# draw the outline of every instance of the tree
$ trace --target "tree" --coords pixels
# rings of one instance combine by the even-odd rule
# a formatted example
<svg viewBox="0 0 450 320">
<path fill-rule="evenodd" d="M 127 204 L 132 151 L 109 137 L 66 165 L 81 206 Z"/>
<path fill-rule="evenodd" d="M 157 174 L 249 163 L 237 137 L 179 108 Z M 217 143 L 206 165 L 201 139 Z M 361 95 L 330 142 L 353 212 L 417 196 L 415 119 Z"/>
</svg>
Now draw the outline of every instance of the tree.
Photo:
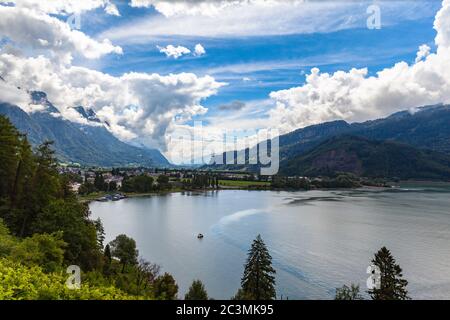
<svg viewBox="0 0 450 320">
<path fill-rule="evenodd" d="M 185 296 L 185 300 L 208 300 L 208 297 L 207 292 L 203 284 L 200 280 L 194 280 Z"/>
<path fill-rule="evenodd" d="M 169 182 L 170 180 L 168 176 L 164 175 L 159 175 L 157 179 L 158 187 L 160 190 L 169 189 L 171 188 L 171 184 Z"/>
<path fill-rule="evenodd" d="M 31 234 L 31 226 L 36 219 L 37 215 L 51 202 L 61 197 L 61 185 L 57 170 L 56 171 L 57 164 L 54 152 L 51 148 L 52 142 L 48 141 L 40 145 L 35 156 L 36 168 L 31 184 L 32 192 L 32 196 L 29 197 L 24 205 L 26 208 L 22 221 L 19 234 L 21 238 Z"/>
<path fill-rule="evenodd" d="M 96 191 L 95 185 L 91 183 L 86 181 L 86 182 L 81 185 L 78 191 L 79 194 L 82 195 L 87 195 L 92 193 Z"/>
<path fill-rule="evenodd" d="M 141 175 L 133 178 L 132 177 L 134 193 L 135 192 L 139 192 L 143 193 L 151 191 L 153 186 L 153 178 L 145 175 Z"/>
<path fill-rule="evenodd" d="M 352 285 L 349 287 L 346 285 L 340 288 L 337 288 L 336 291 L 335 300 L 363 300 L 363 298 L 360 294 L 360 290 L 359 285 L 350 284 Z"/>
<path fill-rule="evenodd" d="M 74 290 L 68 289 L 66 285 L 67 275 L 60 272 L 50 273 L 46 273 L 38 266 L 25 266 L 21 263 L 10 260 L 11 259 L 0 258 L 0 289 L 0 300 L 116 300 L 135 299 L 138 298 L 127 294 L 108 284 L 97 286 L 93 286 L 85 281 L 79 290 Z"/>
<path fill-rule="evenodd" d="M 58 199 L 49 203 L 37 216 L 31 227 L 32 232 L 37 233 L 51 233 L 63 231 L 63 240 L 67 243 L 67 247 L 65 251 L 65 262 L 69 264 L 77 264 L 84 270 L 91 270 L 101 265 L 102 257 L 97 237 L 97 230 L 94 223 L 88 219 L 90 212 L 87 205 L 79 202 L 75 199 Z"/>
<path fill-rule="evenodd" d="M 97 236 L 97 241 L 100 248 L 103 248 L 103 244 L 105 239 L 105 231 L 103 225 L 103 224 L 100 218 L 97 219 L 93 221 L 96 230 Z"/>
<path fill-rule="evenodd" d="M 112 257 L 110 247 L 108 243 L 105 247 L 104 252 L 104 258 L 105 262 L 103 266 L 103 274 L 108 276 L 111 275 L 112 271 L 111 267 Z"/>
<path fill-rule="evenodd" d="M 159 274 L 160 270 L 160 266 L 156 264 L 151 263 L 141 258 L 135 268 L 136 286 L 137 290 L 136 294 L 142 294 L 154 284 Z"/>
<path fill-rule="evenodd" d="M 246 263 L 243 277 L 241 281 L 242 293 L 250 299 L 259 300 L 268 300 L 276 298 L 275 283 L 275 279 L 274 275 L 276 272 L 272 267 L 272 258 L 269 253 L 267 248 L 259 234 L 254 241 L 248 254 L 248 258 Z"/>
<path fill-rule="evenodd" d="M 11 257 L 13 260 L 29 266 L 38 265 L 46 272 L 52 272 L 56 271 L 62 267 L 64 256 L 64 248 L 66 247 L 66 243 L 62 239 L 62 232 L 49 235 L 47 234 L 35 234 L 31 237 L 21 240 L 13 249 L 11 253 Z"/>
<path fill-rule="evenodd" d="M 94 185 L 97 190 L 102 191 L 107 191 L 108 185 L 105 181 L 102 173 L 100 172 L 96 172 L 94 181 Z"/>
<path fill-rule="evenodd" d="M 122 265 L 122 273 L 124 272 L 126 265 L 137 265 L 138 251 L 136 248 L 136 244 L 135 240 L 126 236 L 127 235 L 121 235 L 117 236 L 114 240 L 109 243 L 111 249 L 111 253 L 113 257 L 117 257 Z"/>
<path fill-rule="evenodd" d="M 10 195 L 14 181 L 14 175 L 18 162 L 18 151 L 20 143 L 18 131 L 11 123 L 7 117 L 0 115 L 0 164 L 1 162 L 0 171 L 0 199 L 5 198 Z"/>
<path fill-rule="evenodd" d="M 155 281 L 153 291 L 154 289 L 154 294 L 155 298 L 162 300 L 173 300 L 177 299 L 178 287 L 178 286 L 171 274 L 166 273 L 163 275 L 158 277 Z"/>
<path fill-rule="evenodd" d="M 108 185 L 108 190 L 111 191 L 117 191 L 117 182 L 113 181 L 110 181 Z"/>
<path fill-rule="evenodd" d="M 110 248 L 109 244 L 107 244 L 104 251 L 104 255 L 110 265 L 112 257 Z"/>
<path fill-rule="evenodd" d="M 382 247 L 375 255 L 372 263 L 379 268 L 381 279 L 380 288 L 375 288 L 368 291 L 373 300 L 406 300 L 410 299 L 406 288 L 408 281 L 402 278 L 402 269 L 396 262 L 391 253 L 386 247 Z"/>
</svg>

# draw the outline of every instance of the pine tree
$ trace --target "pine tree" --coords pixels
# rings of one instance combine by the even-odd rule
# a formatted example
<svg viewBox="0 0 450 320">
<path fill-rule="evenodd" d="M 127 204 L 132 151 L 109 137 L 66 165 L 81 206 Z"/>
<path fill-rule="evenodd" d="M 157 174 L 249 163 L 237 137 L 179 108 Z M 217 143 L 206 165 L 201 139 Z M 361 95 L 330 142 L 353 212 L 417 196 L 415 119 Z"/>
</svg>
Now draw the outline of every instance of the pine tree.
<svg viewBox="0 0 450 320">
<path fill-rule="evenodd" d="M 276 272 L 272 267 L 272 258 L 269 253 L 267 248 L 259 234 L 255 240 L 254 240 L 250 250 L 249 250 L 247 262 L 245 266 L 244 274 L 241 283 L 242 291 L 243 295 L 249 299 L 262 300 L 268 300 L 276 298 L 275 283 L 275 279 L 274 275 Z"/>
<path fill-rule="evenodd" d="M 108 264 L 110 264 L 112 259 L 111 250 L 109 245 L 108 243 L 105 247 L 104 251 L 104 255 L 107 260 Z"/>
<path fill-rule="evenodd" d="M 11 193 L 18 162 L 18 154 L 20 142 L 19 139 L 19 134 L 16 129 L 6 117 L 0 115 L 0 164 L 1 162 L 0 171 L 0 199 L 6 200 Z"/>
<path fill-rule="evenodd" d="M 103 274 L 106 275 L 110 275 L 111 273 L 111 267 L 112 257 L 111 250 L 109 245 L 108 243 L 105 247 L 104 252 L 104 260 L 105 262 L 103 266 Z"/>
<path fill-rule="evenodd" d="M 155 281 L 153 288 L 155 298 L 161 300 L 175 300 L 177 299 L 178 287 L 175 280 L 172 275 L 166 273 L 163 275 L 158 277 Z"/>
<path fill-rule="evenodd" d="M 380 269 L 381 284 L 379 289 L 375 288 L 368 291 L 373 300 L 406 300 L 410 299 L 406 288 L 408 281 L 402 278 L 402 269 L 396 262 L 391 253 L 386 247 L 382 247 L 375 255 L 372 263 Z"/>
<path fill-rule="evenodd" d="M 203 284 L 200 280 L 194 280 L 185 296 L 185 300 L 208 300 L 208 297 L 207 292 Z"/>
<path fill-rule="evenodd" d="M 57 162 L 54 151 L 51 148 L 53 142 L 47 141 L 40 145 L 35 156 L 36 168 L 31 184 L 32 191 L 32 195 L 26 199 L 26 208 L 27 208 L 22 221 L 19 235 L 23 237 L 30 234 L 30 226 L 33 222 L 37 214 L 53 200 L 58 199 L 61 195 L 61 188 L 59 176 L 56 168 L 57 166 Z"/>
</svg>

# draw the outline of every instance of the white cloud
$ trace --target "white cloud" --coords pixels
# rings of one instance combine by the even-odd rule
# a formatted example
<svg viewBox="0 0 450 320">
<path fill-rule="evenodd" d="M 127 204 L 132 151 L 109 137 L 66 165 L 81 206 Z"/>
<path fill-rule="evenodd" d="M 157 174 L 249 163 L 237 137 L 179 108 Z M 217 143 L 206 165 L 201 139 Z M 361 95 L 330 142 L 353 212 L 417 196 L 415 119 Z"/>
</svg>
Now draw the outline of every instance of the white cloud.
<svg viewBox="0 0 450 320">
<path fill-rule="evenodd" d="M 24 109 L 27 109 L 27 112 L 30 111 L 28 106 L 30 102 L 30 96 L 24 91 L 19 89 L 15 86 L 8 83 L 1 79 L 0 80 L 0 103 L 9 103 L 13 105 L 17 105 Z"/>
<path fill-rule="evenodd" d="M 206 51 L 204 47 L 200 44 L 196 44 L 194 51 L 194 55 L 198 56 L 202 56 L 202 55 L 206 54 Z"/>
<path fill-rule="evenodd" d="M 0 34 L 12 41 L 18 46 L 27 47 L 36 50 L 50 50 L 51 54 L 63 61 L 67 62 L 72 59 L 72 53 L 74 52 L 89 59 L 96 59 L 104 55 L 111 53 L 122 54 L 122 48 L 113 45 L 107 38 L 100 42 L 91 38 L 80 31 L 76 30 L 71 30 L 67 24 L 54 17 L 25 8 L 21 8 L 0 6 Z"/>
<path fill-rule="evenodd" d="M 430 53 L 431 48 L 428 45 L 424 44 L 419 47 L 419 51 L 417 53 L 415 61 L 417 63 L 427 57 Z"/>
<path fill-rule="evenodd" d="M 0 4 L 13 4 L 19 8 L 25 8 L 30 9 L 44 13 L 51 14 L 59 14 L 66 15 L 75 13 L 79 13 L 84 11 L 88 11 L 102 7 L 105 8 L 106 13 L 114 15 L 118 15 L 119 13 L 116 6 L 108 0 L 46 0 L 0 0 Z"/>
<path fill-rule="evenodd" d="M 378 72 L 376 76 L 368 76 L 368 69 L 353 69 L 349 72 L 339 71 L 333 74 L 323 73 L 317 68 L 313 68 L 307 77 L 304 85 L 285 90 L 273 92 L 269 95 L 276 102 L 276 107 L 269 112 L 271 123 L 277 126 L 285 132 L 304 126 L 334 119 L 344 119 L 350 121 L 360 121 L 385 116 L 393 112 L 423 105 L 443 102 L 450 103 L 450 37 L 450 0 L 444 0 L 442 8 L 436 16 L 435 23 L 437 52 L 427 54 L 428 49 L 422 46 L 419 52 L 420 59 L 414 65 L 409 65 L 405 62 L 400 62 L 391 67 Z"/>
<path fill-rule="evenodd" d="M 112 3 L 108 3 L 105 7 L 105 11 L 107 14 L 116 16 L 120 16 L 120 13 L 117 7 L 117 6 Z"/>
<path fill-rule="evenodd" d="M 165 47 L 156 46 L 162 54 L 163 52 L 167 57 L 171 57 L 175 59 L 177 59 L 182 56 L 188 54 L 192 52 L 187 48 L 182 46 L 178 46 L 176 47 L 172 45 L 169 45 Z"/>
<path fill-rule="evenodd" d="M 135 7 L 145 7 L 143 8 L 153 7 L 162 14 L 167 17 L 171 17 L 179 15 L 206 15 L 210 16 L 219 14 L 224 8 L 236 5 L 249 0 L 225 1 L 221 0 L 215 1 L 192 1 L 162 0 L 131 0 L 130 6 Z"/>
<path fill-rule="evenodd" d="M 161 14 L 157 15 L 153 14 L 110 29 L 104 32 L 104 36 L 121 43 L 146 42 L 161 36 L 235 37 L 246 36 L 281 35 L 322 32 L 329 32 L 358 27 L 365 28 L 368 15 L 366 10 L 371 1 L 362 2 L 352 1 L 256 0 L 216 1 L 207 0 L 199 1 L 170 1 L 148 0 L 134 0 L 130 5 L 142 7 L 154 6 Z M 435 8 L 425 2 L 415 1 L 380 1 L 383 27 L 406 20 L 414 19 L 418 17 L 433 16 Z"/>
<path fill-rule="evenodd" d="M 166 134 L 177 121 L 185 121 L 196 115 L 203 114 L 208 110 L 201 105 L 202 100 L 216 93 L 219 88 L 225 84 L 217 82 L 210 76 L 199 77 L 190 73 L 171 74 L 166 76 L 144 73 L 127 73 L 119 77 L 114 77 L 107 74 L 82 67 L 58 65 L 43 56 L 32 58 L 19 57 L 5 53 L 0 55 L 0 73 L 10 85 L 46 92 L 50 101 L 59 109 L 63 116 L 73 121 L 80 121 L 79 116 L 70 108 L 79 105 L 93 108 L 103 120 L 110 122 L 112 132 L 121 139 L 128 140 L 138 137 L 142 142 L 150 143 L 165 150 L 166 144 Z"/>
</svg>

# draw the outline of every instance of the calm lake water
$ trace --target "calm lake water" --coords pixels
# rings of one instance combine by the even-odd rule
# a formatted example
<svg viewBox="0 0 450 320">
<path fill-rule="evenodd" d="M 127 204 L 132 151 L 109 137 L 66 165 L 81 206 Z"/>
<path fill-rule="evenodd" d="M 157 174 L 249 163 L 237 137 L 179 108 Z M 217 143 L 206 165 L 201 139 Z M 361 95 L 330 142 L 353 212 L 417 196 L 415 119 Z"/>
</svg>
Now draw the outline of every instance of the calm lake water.
<svg viewBox="0 0 450 320">
<path fill-rule="evenodd" d="M 389 248 L 403 269 L 405 278 L 409 281 L 410 296 L 417 299 L 450 299 L 450 187 L 443 185 L 416 186 L 412 185 L 393 190 L 377 190 L 371 189 L 293 192 L 254 191 L 230 190 L 202 193 L 179 193 L 103 203 L 94 201 L 90 206 L 93 218 L 101 217 L 106 231 L 106 240 L 110 241 L 120 234 L 126 234 L 136 240 L 140 255 L 152 262 L 160 264 L 163 270 L 173 274 L 179 286 L 179 297 L 183 297 L 193 279 L 202 279 L 211 297 L 229 299 L 239 287 L 247 252 L 253 239 L 260 232 L 271 253 L 276 274 L 277 294 L 290 299 L 332 299 L 336 288 L 344 284 L 357 283 L 366 291 L 367 269 L 374 253 L 383 246 Z M 197 239 L 197 233 L 203 233 L 205 237 L 201 240 Z"/>
</svg>

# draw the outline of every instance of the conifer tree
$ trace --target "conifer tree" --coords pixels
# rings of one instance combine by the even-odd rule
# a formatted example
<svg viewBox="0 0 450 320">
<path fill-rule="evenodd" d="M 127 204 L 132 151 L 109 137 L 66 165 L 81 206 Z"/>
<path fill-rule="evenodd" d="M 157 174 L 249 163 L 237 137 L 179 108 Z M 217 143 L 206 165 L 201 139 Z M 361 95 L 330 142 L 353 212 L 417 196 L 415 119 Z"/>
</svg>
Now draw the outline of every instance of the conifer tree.
<svg viewBox="0 0 450 320">
<path fill-rule="evenodd" d="M 112 263 L 111 262 L 112 257 L 111 252 L 111 250 L 109 245 L 108 243 L 105 247 L 104 251 L 104 255 L 107 260 L 108 264 Z"/>
<path fill-rule="evenodd" d="M 408 281 L 402 278 L 402 269 L 396 262 L 390 251 L 385 247 L 383 247 L 376 253 L 372 263 L 380 269 L 381 283 L 380 288 L 375 288 L 368 291 L 373 300 L 406 300 L 410 299 L 406 288 Z"/>
<path fill-rule="evenodd" d="M 194 280 L 185 296 L 185 300 L 208 300 L 208 297 L 207 292 L 203 284 L 200 280 Z"/>
<path fill-rule="evenodd" d="M 177 299 L 178 287 L 175 280 L 171 274 L 165 273 L 165 274 L 156 278 L 153 288 L 155 298 L 161 300 L 175 300 Z"/>
<path fill-rule="evenodd" d="M 269 253 L 267 248 L 259 234 L 255 240 L 254 240 L 250 250 L 249 250 L 247 262 L 245 266 L 244 274 L 241 281 L 242 293 L 247 299 L 262 300 L 268 300 L 276 298 L 275 283 L 275 279 L 274 275 L 276 272 L 272 267 L 272 258 Z"/>
</svg>

